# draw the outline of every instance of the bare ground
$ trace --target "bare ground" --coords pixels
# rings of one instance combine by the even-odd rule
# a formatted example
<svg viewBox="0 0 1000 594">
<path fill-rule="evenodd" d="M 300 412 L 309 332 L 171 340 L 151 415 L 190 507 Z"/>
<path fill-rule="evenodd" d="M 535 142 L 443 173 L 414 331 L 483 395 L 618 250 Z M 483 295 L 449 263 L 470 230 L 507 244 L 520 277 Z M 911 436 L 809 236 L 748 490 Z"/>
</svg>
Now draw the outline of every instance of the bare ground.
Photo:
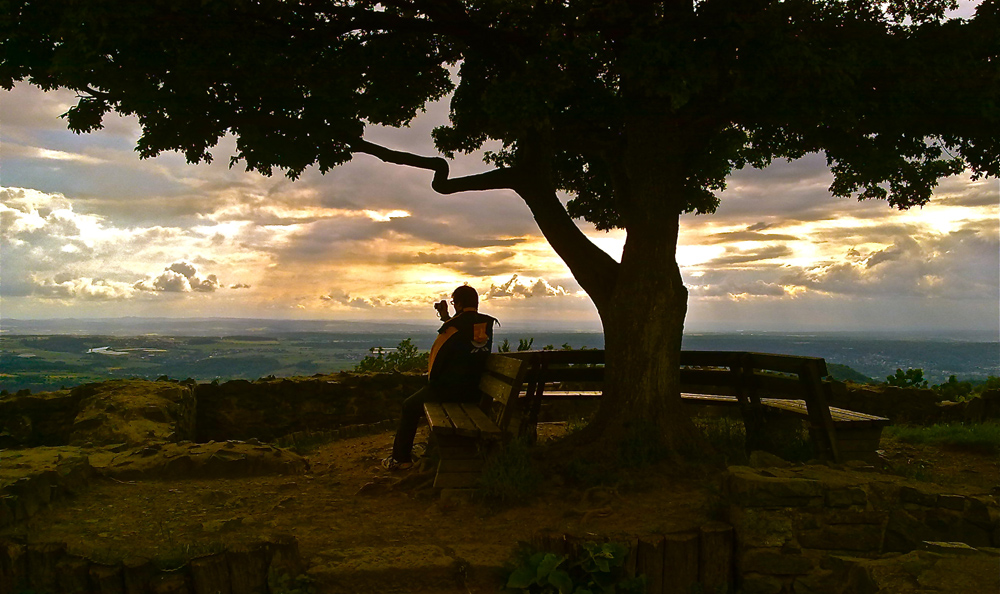
<svg viewBox="0 0 1000 594">
<path fill-rule="evenodd" d="M 441 498 L 429 485 L 434 472 L 419 466 L 398 474 L 382 470 L 378 461 L 391 450 L 391 432 L 326 443 L 307 453 L 310 469 L 305 475 L 222 479 L 125 481 L 101 478 L 76 497 L 55 502 L 23 524 L 7 527 L 0 535 L 14 535 L 36 542 L 67 541 L 72 552 L 110 561 L 133 557 L 157 558 L 168 564 L 217 550 L 222 543 L 289 534 L 295 536 L 319 592 L 364 591 L 427 592 L 495 592 L 501 579 L 499 568 L 518 544 L 540 531 L 597 537 L 671 532 L 693 528 L 719 516 L 719 470 L 666 471 L 654 468 L 626 484 L 594 486 L 572 484 L 558 474 L 543 475 L 538 496 L 514 506 L 452 497 Z M 887 471 L 949 485 L 961 484 L 970 493 L 1000 494 L 1000 462 L 991 454 L 904 444 L 885 437 L 882 444 Z M 106 458 L 96 454 L 91 461 L 98 467 Z"/>
</svg>

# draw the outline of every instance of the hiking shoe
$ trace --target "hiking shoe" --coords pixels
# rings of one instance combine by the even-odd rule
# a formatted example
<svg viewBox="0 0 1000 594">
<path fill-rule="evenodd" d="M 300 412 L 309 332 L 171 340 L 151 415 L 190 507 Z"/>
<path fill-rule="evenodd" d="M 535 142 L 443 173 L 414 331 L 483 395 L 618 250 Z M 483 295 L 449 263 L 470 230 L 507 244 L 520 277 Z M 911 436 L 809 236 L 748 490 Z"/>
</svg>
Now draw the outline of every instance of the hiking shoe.
<svg viewBox="0 0 1000 594">
<path fill-rule="evenodd" d="M 390 456 L 383 459 L 381 462 L 382 467 L 390 471 L 407 470 L 413 466 L 413 462 L 401 462 Z"/>
</svg>

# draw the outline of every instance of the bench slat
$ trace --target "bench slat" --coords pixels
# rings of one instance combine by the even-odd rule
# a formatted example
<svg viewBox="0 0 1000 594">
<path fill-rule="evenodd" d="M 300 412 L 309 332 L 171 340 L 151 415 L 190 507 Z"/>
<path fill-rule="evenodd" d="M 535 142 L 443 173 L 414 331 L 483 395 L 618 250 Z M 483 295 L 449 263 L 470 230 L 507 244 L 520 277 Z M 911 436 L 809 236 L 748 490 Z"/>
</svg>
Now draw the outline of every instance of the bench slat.
<svg viewBox="0 0 1000 594">
<path fill-rule="evenodd" d="M 484 438 L 497 438 L 501 436 L 502 431 L 478 406 L 472 405 L 464 405 L 464 411 L 475 425 Z"/>
<path fill-rule="evenodd" d="M 827 373 L 825 360 L 821 358 L 765 353 L 749 353 L 750 365 L 755 369 L 761 369 L 786 373 L 802 374 L 807 367 L 813 367 L 820 377 L 825 377 Z"/>
<path fill-rule="evenodd" d="M 545 390 L 543 398 L 546 400 L 573 400 L 598 399 L 603 396 L 603 391 L 585 391 L 563 390 Z M 521 392 L 520 397 L 525 398 L 530 395 Z"/>
<path fill-rule="evenodd" d="M 604 381 L 605 371 L 604 367 L 547 367 L 541 375 L 542 379 L 547 383 L 574 382 L 600 382 Z M 525 380 L 526 383 L 533 383 L 539 374 L 537 369 L 530 369 L 526 375 Z"/>
<path fill-rule="evenodd" d="M 487 358 L 486 365 L 486 370 L 496 374 L 511 379 L 515 379 L 518 377 L 520 370 L 523 365 L 523 361 L 509 356 L 499 355 L 492 355 Z"/>
<path fill-rule="evenodd" d="M 454 425 L 440 403 L 429 402 L 424 404 L 424 411 L 432 432 L 444 435 L 455 435 Z"/>
<path fill-rule="evenodd" d="M 461 403 L 443 403 L 442 406 L 446 414 L 454 425 L 456 435 L 467 437 L 480 437 L 480 430 L 469 416 L 465 409 L 465 405 Z"/>
<path fill-rule="evenodd" d="M 505 381 L 490 374 L 486 374 L 481 377 L 479 388 L 483 393 L 502 405 L 507 405 L 508 402 L 514 389 L 510 381 Z"/>
</svg>

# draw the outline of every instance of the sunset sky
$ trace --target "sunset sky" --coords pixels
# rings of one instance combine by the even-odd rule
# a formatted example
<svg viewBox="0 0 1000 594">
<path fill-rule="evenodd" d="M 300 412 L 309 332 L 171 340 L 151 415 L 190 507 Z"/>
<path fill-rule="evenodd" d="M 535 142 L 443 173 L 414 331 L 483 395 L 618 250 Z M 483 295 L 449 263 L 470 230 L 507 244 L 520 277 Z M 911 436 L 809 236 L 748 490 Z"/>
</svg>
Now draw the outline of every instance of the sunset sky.
<svg viewBox="0 0 1000 594">
<path fill-rule="evenodd" d="M 213 165 L 189 165 L 176 153 L 141 161 L 133 150 L 139 133 L 135 119 L 109 117 L 104 130 L 86 135 L 71 134 L 60 117 L 75 101 L 72 91 L 43 93 L 24 84 L 0 96 L 0 317 L 13 318 L 156 316 L 395 320 L 434 320 L 430 304 L 464 282 L 476 287 L 485 300 L 483 310 L 514 323 L 542 323 L 589 330 L 599 328 L 595 309 L 537 229 L 526 206 L 514 193 L 499 191 L 441 196 L 429 189 L 430 173 L 391 165 L 363 155 L 323 176 L 313 168 L 294 182 L 278 174 L 270 178 L 227 166 L 235 145 L 230 137 L 216 148 Z M 836 199 L 827 191 L 832 178 L 821 154 L 732 175 L 716 215 L 684 217 L 678 258 L 690 293 L 688 331 L 935 330 L 1000 332 L 1000 186 L 995 179 L 972 181 L 966 175 L 944 179 L 929 206 L 900 213 L 884 203 Z M 429 130 L 446 120 L 447 102 L 438 102 L 405 130 L 369 128 L 367 139 L 432 156 Z M 588 235 L 614 257 L 620 255 L 624 232 L 603 233 L 581 222 Z M 453 163 L 455 175 L 487 169 L 476 155 Z"/>
</svg>

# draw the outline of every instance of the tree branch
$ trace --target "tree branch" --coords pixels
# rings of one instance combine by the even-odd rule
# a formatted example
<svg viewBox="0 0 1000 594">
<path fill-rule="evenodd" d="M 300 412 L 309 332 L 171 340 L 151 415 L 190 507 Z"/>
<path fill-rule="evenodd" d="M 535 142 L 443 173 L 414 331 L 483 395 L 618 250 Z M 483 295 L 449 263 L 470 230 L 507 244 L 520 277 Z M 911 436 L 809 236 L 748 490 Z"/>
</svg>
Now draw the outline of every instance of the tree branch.
<svg viewBox="0 0 1000 594">
<path fill-rule="evenodd" d="M 436 192 L 446 195 L 466 191 L 478 191 L 500 189 L 514 189 L 515 176 L 511 169 L 498 169 L 478 174 L 449 179 L 450 168 L 447 160 L 440 157 L 426 157 L 406 152 L 391 149 L 360 139 L 347 143 L 352 152 L 368 154 L 385 162 L 434 171 L 434 175 L 431 186 Z"/>
</svg>

